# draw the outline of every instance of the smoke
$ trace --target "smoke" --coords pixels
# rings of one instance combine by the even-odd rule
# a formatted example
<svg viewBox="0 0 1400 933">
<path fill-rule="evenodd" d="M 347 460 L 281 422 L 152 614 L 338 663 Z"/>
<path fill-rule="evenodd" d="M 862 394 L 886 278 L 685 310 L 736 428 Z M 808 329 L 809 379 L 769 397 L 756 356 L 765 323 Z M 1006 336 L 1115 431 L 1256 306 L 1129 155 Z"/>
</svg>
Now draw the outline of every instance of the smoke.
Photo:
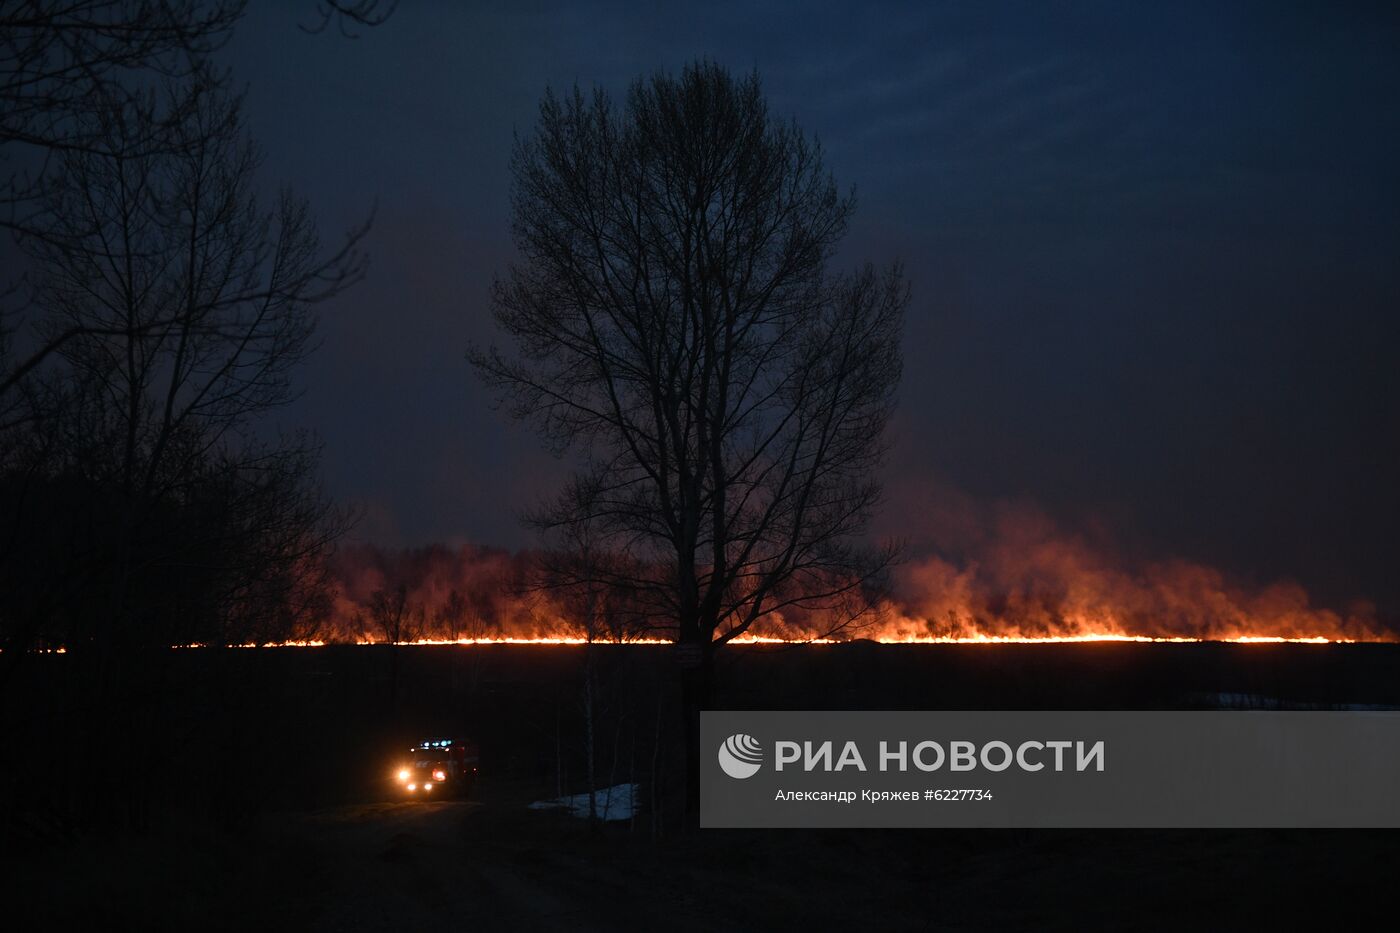
<svg viewBox="0 0 1400 933">
<path fill-rule="evenodd" d="M 1101 534 L 1067 532 L 1034 508 L 1002 505 L 986 509 L 961 508 L 956 522 L 944 522 L 896 572 L 891 593 L 869 614 L 837 637 L 894 641 L 1132 637 L 1225 640 L 1263 638 L 1394 641 L 1397 634 L 1378 620 L 1373 607 L 1361 602 L 1342 611 L 1314 605 L 1304 587 L 1286 580 L 1254 586 L 1203 564 L 1182 559 L 1146 560 L 1127 557 Z M 325 636 L 336 641 L 383 641 L 371 608 L 376 596 L 403 587 L 413 639 L 578 638 L 584 629 L 553 596 L 530 587 L 537 555 L 466 545 L 393 550 L 364 545 L 344 549 L 333 559 L 334 607 Z M 832 620 L 792 612 L 766 618 L 752 634 L 789 640 L 825 636 Z"/>
<path fill-rule="evenodd" d="M 332 560 L 332 608 L 325 635 L 332 641 L 382 641 L 384 636 L 375 623 L 373 606 L 377 595 L 392 595 L 402 586 L 408 618 L 406 629 L 413 639 L 528 638 L 556 636 L 573 628 L 553 601 L 530 586 L 534 555 L 471 545 L 451 547 L 439 543 L 419 548 L 389 549 L 366 544 L 340 549 Z"/>
<path fill-rule="evenodd" d="M 1306 590 L 1295 582 L 1279 581 L 1255 587 L 1230 579 L 1218 569 L 1187 560 L 1127 562 L 1089 539 L 1060 531 L 1042 516 L 1012 510 L 996 517 L 994 532 L 964 561 L 931 554 L 908 562 L 898 573 L 894 596 L 873 628 L 875 637 L 891 640 L 939 638 L 1032 638 L 1108 636 L 1229 640 L 1245 638 L 1326 638 L 1330 640 L 1394 640 L 1395 635 L 1376 619 L 1374 607 L 1360 602 L 1344 612 L 1313 605 Z"/>
</svg>

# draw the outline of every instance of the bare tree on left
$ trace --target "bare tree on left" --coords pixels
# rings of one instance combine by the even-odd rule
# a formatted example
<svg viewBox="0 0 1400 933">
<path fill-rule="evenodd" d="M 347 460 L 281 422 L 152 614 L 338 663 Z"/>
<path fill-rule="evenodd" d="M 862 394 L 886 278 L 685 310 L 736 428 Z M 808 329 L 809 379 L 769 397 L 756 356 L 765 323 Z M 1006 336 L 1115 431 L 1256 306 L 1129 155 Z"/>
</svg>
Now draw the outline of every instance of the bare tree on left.
<svg viewBox="0 0 1400 933">
<path fill-rule="evenodd" d="M 75 154 L 121 159 L 139 159 L 179 151 L 185 121 L 203 107 L 205 98 L 228 88 L 231 74 L 213 61 L 245 12 L 246 0 L 21 0 L 0 6 L 0 229 L 25 238 L 53 239 L 62 235 L 49 212 L 68 157 Z M 47 340 L 23 346 L 16 336 L 24 307 L 24 287 L 0 275 L 0 411 L 28 375 L 77 334 L 64 331 L 49 334 Z M 341 34 L 385 23 L 395 10 L 397 0 L 306 0 L 309 23 L 302 27 L 316 33 L 335 23 Z M 128 113 L 126 131 L 117 135 L 107 132 L 102 115 L 116 110 Z"/>
<path fill-rule="evenodd" d="M 276 426 L 274 415 L 298 395 L 297 369 L 314 347 L 319 309 L 364 276 L 363 225 L 330 244 L 322 239 L 308 203 L 289 191 L 266 197 L 260 151 L 247 132 L 242 102 L 212 59 L 243 12 L 243 3 L 220 0 L 29 0 L 0 9 L 0 225 L 18 244 L 0 286 L 0 557 L 0 694 L 12 698 L 35 648 L 68 648 L 63 708 L 52 716 L 121 785 L 21 788 L 19 774 L 0 775 L 0 799 L 59 827 L 114 822 L 143 827 L 156 803 L 150 779 L 179 748 L 168 735 L 178 713 L 161 702 L 171 677 L 170 645 L 257 643 L 309 636 L 326 612 L 326 553 L 349 519 L 318 487 L 319 446 L 312 436 Z M 239 676 L 236 665 L 219 662 L 204 669 L 214 679 Z"/>
<path fill-rule="evenodd" d="M 97 119 L 104 148 L 67 153 L 47 206 L 55 237 L 25 238 L 41 337 L 74 333 L 25 393 L 8 466 L 29 476 L 30 501 L 40 502 L 63 487 L 94 498 L 95 530 L 69 559 L 91 554 L 83 569 L 95 585 L 93 604 L 46 621 L 50 639 L 82 640 L 247 641 L 284 633 L 293 620 L 269 618 L 252 597 L 279 585 L 285 608 L 302 601 L 290 571 L 313 562 L 336 526 L 335 512 L 313 488 L 315 448 L 305 437 L 269 437 L 257 429 L 260 419 L 296 396 L 293 372 L 312 347 L 316 305 L 354 283 L 365 271 L 356 233 L 334 250 L 324 251 L 306 203 L 287 192 L 265 207 L 252 191 L 260 155 L 244 129 L 238 100 L 210 92 L 173 132 L 169 151 L 121 157 L 111 155 L 145 132 L 141 116 L 118 101 Z M 198 594 L 167 585 L 173 580 L 198 582 Z M 189 611 L 191 598 L 215 607 L 205 614 Z"/>
</svg>

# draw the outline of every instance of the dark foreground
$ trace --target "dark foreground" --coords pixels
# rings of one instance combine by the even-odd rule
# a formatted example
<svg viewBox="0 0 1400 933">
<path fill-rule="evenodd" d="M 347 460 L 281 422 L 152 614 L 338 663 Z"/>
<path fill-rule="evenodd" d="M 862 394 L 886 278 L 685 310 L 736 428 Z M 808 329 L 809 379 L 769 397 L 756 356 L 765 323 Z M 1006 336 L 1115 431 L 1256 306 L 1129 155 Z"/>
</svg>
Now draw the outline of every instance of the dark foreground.
<svg viewBox="0 0 1400 933">
<path fill-rule="evenodd" d="M 712 832 L 654 840 L 619 825 L 594 834 L 569 817 L 525 809 L 528 795 L 517 788 L 485 787 L 480 801 L 350 806 L 265 820 L 258 829 L 234 835 L 185 827 L 131 842 L 98 841 L 25 864 L 7 877 L 18 897 L 15 930 L 61 929 L 390 931 L 395 930 L 1015 930 L 1340 929 L 1372 908 L 1386 912 L 1397 854 L 1393 834 L 1348 832 Z"/>
<path fill-rule="evenodd" d="M 211 652 L 137 661 L 162 678 L 147 703 L 100 712 L 88 706 L 80 657 L 48 658 L 25 674 L 23 707 L 6 698 L 7 810 L 2 903 L 5 929 L 395 930 L 400 929 L 1171 929 L 1342 928 L 1374 908 L 1387 917 L 1400 839 L 1385 831 L 927 831 L 685 832 L 678 821 L 670 657 L 664 649 L 606 649 L 593 659 L 598 784 L 638 779 L 646 805 L 634 820 L 599 827 L 527 804 L 583 787 L 581 694 L 588 667 L 578 648 L 402 649 L 360 649 Z M 1400 705 L 1400 650 L 1389 646 L 1128 645 L 892 648 L 854 645 L 811 649 L 745 649 L 726 660 L 720 703 L 737 708 L 1197 708 L 1215 704 L 1271 706 Z M 396 801 L 384 779 L 404 740 L 445 731 L 469 734 L 481 743 L 485 774 L 472 800 L 421 804 Z M 83 737 L 106 741 L 113 773 L 94 787 L 84 781 Z"/>
</svg>

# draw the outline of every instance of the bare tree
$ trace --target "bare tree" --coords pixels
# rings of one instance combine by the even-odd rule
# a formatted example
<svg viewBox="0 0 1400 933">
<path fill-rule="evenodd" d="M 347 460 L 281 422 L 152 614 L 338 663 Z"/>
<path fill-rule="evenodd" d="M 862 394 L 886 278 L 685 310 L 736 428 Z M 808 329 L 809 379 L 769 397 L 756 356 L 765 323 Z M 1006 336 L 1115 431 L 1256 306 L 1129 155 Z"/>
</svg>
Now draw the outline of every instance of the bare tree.
<svg viewBox="0 0 1400 933">
<path fill-rule="evenodd" d="M 316 20 L 310 24 L 301 27 L 305 32 L 316 33 L 324 32 L 334 21 L 342 35 L 352 39 L 358 37 L 354 31 L 355 26 L 372 27 L 381 25 L 389 19 L 398 7 L 398 0 L 316 0 Z"/>
<path fill-rule="evenodd" d="M 401 644 L 416 639 L 422 623 L 422 610 L 410 600 L 406 584 L 401 583 L 391 589 L 379 589 L 372 593 L 367 607 L 369 619 L 375 632 L 387 644 L 389 655 L 389 708 L 391 713 L 397 713 L 399 694 L 399 648 Z"/>
<path fill-rule="evenodd" d="M 41 194 L 46 156 L 75 150 L 106 151 L 112 140 L 94 132 L 87 118 L 95 106 L 109 106 L 114 99 L 145 110 L 147 137 L 123 140 L 131 153 L 160 148 L 164 131 L 175 124 L 209 86 L 225 83 L 226 74 L 211 65 L 210 57 L 226 43 L 245 10 L 247 0 L 18 0 L 0 7 L 0 147 L 25 146 L 35 149 L 39 158 L 25 171 L 15 171 L 5 181 L 0 201 L 19 206 Z M 397 0 L 306 0 L 314 12 L 310 32 L 322 32 L 334 22 L 345 36 L 355 27 L 373 27 L 385 23 L 397 8 Z M 181 79 L 184 92 L 173 107 L 149 94 L 151 81 Z M 0 224 L 23 227 L 22 218 L 0 214 Z"/>
<path fill-rule="evenodd" d="M 15 235 L 29 267 L 7 265 L 0 292 L 0 549 L 0 692 L 35 645 L 75 647 L 66 700 L 73 741 L 123 779 L 117 793 L 63 793 L 54 812 L 75 823 L 109 819 L 114 796 L 127 802 L 136 826 L 160 797 L 148 777 L 168 765 L 172 746 L 159 727 L 172 671 L 169 652 L 138 650 L 194 641 L 215 644 L 271 641 L 312 635 L 327 601 L 326 553 L 348 520 L 314 482 L 320 449 L 308 436 L 270 433 L 264 418 L 294 396 L 293 372 L 312 347 L 317 305 L 358 280 L 364 269 L 358 229 L 338 248 L 323 249 L 306 203 L 286 193 L 269 206 L 254 197 L 259 154 L 246 135 L 227 72 L 210 63 L 244 9 L 241 0 L 20 0 L 0 7 L 0 231 Z"/>
<path fill-rule="evenodd" d="M 330 610 L 332 583 L 328 558 L 337 541 L 353 523 L 353 514 L 332 504 L 314 482 L 319 470 L 319 448 L 301 437 L 259 446 L 255 459 L 247 448 L 216 463 L 214 490 L 215 507 L 206 518 L 202 537 L 211 538 L 211 530 L 218 531 L 213 557 L 202 576 L 223 585 L 209 587 L 205 598 L 214 599 L 222 625 L 209 641 L 226 644 L 259 644 L 292 640 L 309 640 L 319 635 Z"/>
<path fill-rule="evenodd" d="M 539 570 L 537 587 L 554 592 L 563 611 L 581 627 L 585 639 L 583 673 L 580 696 L 583 732 L 584 772 L 588 796 L 588 819 L 592 830 L 598 829 L 598 736 L 600 723 L 608 714 L 605 692 L 601 682 L 598 643 L 623 641 L 627 636 L 628 623 L 633 617 L 618 611 L 618 601 L 627 594 L 611 590 L 603 581 L 603 566 L 616 556 L 598 549 L 592 535 L 595 525 L 585 516 L 577 521 L 566 522 L 559 527 L 560 547 L 544 556 Z"/>
<path fill-rule="evenodd" d="M 376 590 L 372 593 L 367 607 L 369 619 L 377 635 L 390 644 L 398 644 L 415 639 L 418 632 L 419 610 L 409 598 L 406 585 L 401 583 L 392 588 Z"/>
<path fill-rule="evenodd" d="M 26 394 L 26 415 L 9 434 L 3 465 L 7 480 L 27 475 L 30 490 L 79 485 L 103 530 L 82 532 L 106 597 L 92 618 L 106 620 L 100 637 L 112 639 L 118 626 L 165 638 L 151 626 L 151 597 L 172 595 L 169 579 L 199 580 L 230 635 L 264 635 L 276 628 L 258 606 L 275 608 L 280 624 L 291 626 L 290 603 L 313 601 L 291 572 L 298 566 L 314 579 L 312 566 L 339 528 L 342 518 L 311 485 L 317 450 L 305 437 L 260 437 L 258 420 L 295 397 L 291 374 L 311 349 L 317 304 L 336 295 L 364 274 L 357 230 L 338 249 L 324 251 L 305 202 L 284 193 L 269 210 L 253 195 L 259 153 L 244 133 L 239 102 L 210 93 L 179 127 L 178 148 L 134 157 L 109 155 L 142 131 L 141 114 L 119 104 L 101 117 L 111 148 L 67 152 L 48 210 L 59 236 L 24 240 L 34 267 L 35 301 L 43 334 L 71 334 Z M 275 591 L 287 600 L 266 602 Z"/>
<path fill-rule="evenodd" d="M 464 630 L 468 609 L 466 600 L 457 589 L 453 588 L 444 602 L 434 613 L 434 619 L 438 633 L 449 640 L 456 641 L 461 637 L 470 637 L 458 634 Z"/>
<path fill-rule="evenodd" d="M 209 86 L 221 78 L 209 67 L 209 56 L 226 42 L 243 10 L 243 0 L 204 2 L 197 0 L 31 0 L 6 5 L 0 13 L 0 145 L 12 163 L 19 155 L 15 147 L 32 149 L 32 156 L 4 180 L 0 195 L 8 210 L 0 215 L 0 223 L 27 233 L 48 235 L 31 209 L 40 211 L 54 157 L 80 151 L 122 157 L 164 149 L 166 134 Z M 90 118 L 96 108 L 110 109 L 116 103 L 141 112 L 142 135 L 114 139 Z M 182 93 L 173 99 L 151 94 L 151 82 L 178 80 Z"/>
<path fill-rule="evenodd" d="M 434 614 L 438 633 L 452 641 L 463 639 L 475 641 L 488 637 L 491 631 L 488 619 L 490 609 L 488 593 L 477 587 L 465 595 L 456 588 L 451 589 L 447 598 Z"/>
<path fill-rule="evenodd" d="M 879 581 L 894 555 L 859 543 L 881 490 L 875 476 L 901 367 L 899 335 L 908 292 L 898 266 L 835 275 L 827 268 L 853 208 L 824 167 L 820 146 L 769 113 L 756 74 L 737 79 L 715 64 L 703 63 L 634 83 L 620 108 L 603 92 L 543 97 L 536 133 L 518 141 L 513 164 L 514 237 L 521 259 L 494 287 L 494 315 L 516 352 L 472 348 L 472 363 L 518 418 L 531 420 L 556 446 L 581 451 L 584 466 L 558 498 L 534 517 L 548 535 L 588 525 L 590 539 L 617 559 L 586 562 L 593 580 L 625 595 L 642 617 L 673 632 L 681 646 L 691 809 L 694 805 L 698 711 L 708 701 L 714 647 L 743 634 L 765 616 L 791 609 L 825 613 L 837 627 L 861 614 L 865 589 Z"/>
<path fill-rule="evenodd" d="M 226 43 L 245 9 L 245 0 L 22 0 L 0 6 L 0 151 L 9 173 L 0 176 L 0 226 L 23 238 L 57 239 L 74 233 L 72 221 L 55 224 L 50 212 L 61 176 L 75 153 L 106 159 L 144 159 L 181 150 L 187 120 L 204 107 L 207 97 L 227 94 L 229 72 L 212 64 L 212 56 Z M 0 402 L 5 402 L 30 374 L 84 330 L 54 329 L 36 344 L 17 346 L 10 334 L 18 328 L 16 308 L 0 307 Z M 377 26 L 391 16 L 397 0 L 315 0 L 316 32 L 335 22 L 346 35 L 352 26 Z M 22 300 L 24 290 L 12 282 L 0 282 L 0 301 Z M 111 133 L 108 118 L 115 112 L 125 113 L 123 132 Z M 10 354 L 20 349 L 25 355 L 13 361 Z"/>
</svg>

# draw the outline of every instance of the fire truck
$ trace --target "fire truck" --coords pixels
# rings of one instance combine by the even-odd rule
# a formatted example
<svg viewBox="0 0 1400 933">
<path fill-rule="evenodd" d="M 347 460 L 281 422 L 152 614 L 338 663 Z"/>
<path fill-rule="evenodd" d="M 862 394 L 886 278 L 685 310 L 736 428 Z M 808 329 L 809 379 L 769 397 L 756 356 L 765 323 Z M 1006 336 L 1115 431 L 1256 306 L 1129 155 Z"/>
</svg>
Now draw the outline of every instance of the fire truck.
<svg viewBox="0 0 1400 933">
<path fill-rule="evenodd" d="M 395 783 L 400 793 L 406 797 L 429 798 L 450 796 L 465 797 L 469 795 L 474 784 L 479 764 L 479 752 L 473 743 L 444 738 L 430 738 L 411 748 L 395 770 Z"/>
</svg>

